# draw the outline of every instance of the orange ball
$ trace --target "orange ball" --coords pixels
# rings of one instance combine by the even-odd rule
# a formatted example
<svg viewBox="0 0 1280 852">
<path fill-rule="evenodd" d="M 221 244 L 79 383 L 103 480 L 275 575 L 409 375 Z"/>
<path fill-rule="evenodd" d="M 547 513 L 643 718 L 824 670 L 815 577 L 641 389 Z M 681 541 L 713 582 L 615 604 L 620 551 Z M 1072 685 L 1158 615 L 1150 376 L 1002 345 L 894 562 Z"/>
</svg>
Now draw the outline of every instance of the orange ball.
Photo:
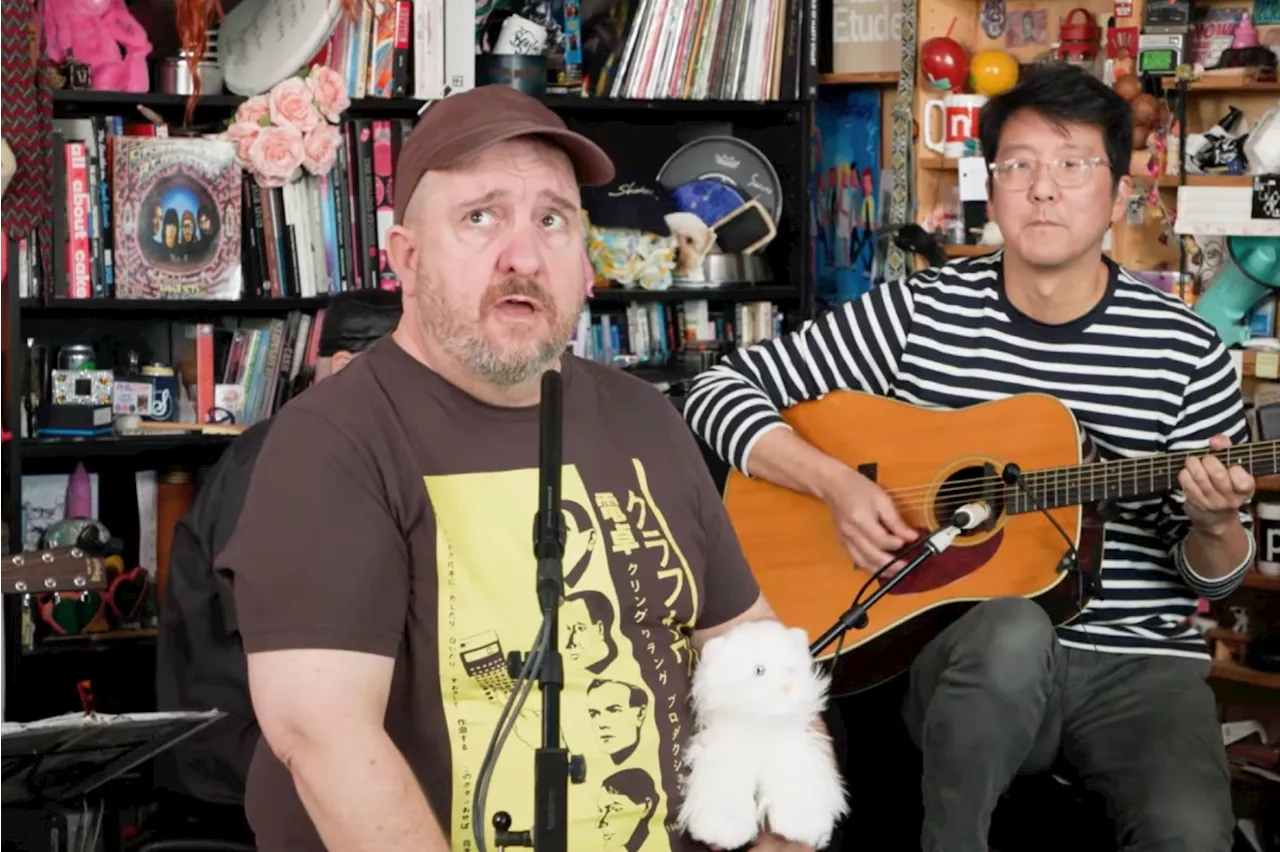
<svg viewBox="0 0 1280 852">
<path fill-rule="evenodd" d="M 970 63 L 970 86 L 975 93 L 991 97 L 998 95 L 1010 89 L 1016 84 L 1019 74 L 1019 66 L 1017 60 L 1007 52 L 1000 50 L 984 50 L 974 54 Z"/>
</svg>

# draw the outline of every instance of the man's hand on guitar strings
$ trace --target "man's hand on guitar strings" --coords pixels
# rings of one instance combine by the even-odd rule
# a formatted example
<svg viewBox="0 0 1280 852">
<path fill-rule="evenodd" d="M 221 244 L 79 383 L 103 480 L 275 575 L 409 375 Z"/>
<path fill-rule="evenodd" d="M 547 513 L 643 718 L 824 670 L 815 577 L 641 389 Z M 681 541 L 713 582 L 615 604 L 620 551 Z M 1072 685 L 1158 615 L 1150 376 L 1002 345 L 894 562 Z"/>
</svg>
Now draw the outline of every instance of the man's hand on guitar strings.
<svg viewBox="0 0 1280 852">
<path fill-rule="evenodd" d="M 903 520 L 892 498 L 878 485 L 851 468 L 845 468 L 823 495 L 843 544 L 856 565 L 864 570 L 874 572 L 893 559 L 895 552 L 919 537 L 919 533 Z M 880 576 L 887 579 L 899 570 L 903 563 L 899 561 Z"/>
<path fill-rule="evenodd" d="M 1236 465 L 1228 468 L 1214 456 L 1189 457 L 1177 479 L 1186 499 L 1185 511 L 1192 524 L 1209 531 L 1216 531 L 1238 522 L 1238 509 L 1252 499 L 1255 488 L 1255 480 L 1243 467 Z M 1210 450 L 1218 452 L 1231 447 L 1230 439 L 1221 434 L 1210 439 Z"/>
</svg>

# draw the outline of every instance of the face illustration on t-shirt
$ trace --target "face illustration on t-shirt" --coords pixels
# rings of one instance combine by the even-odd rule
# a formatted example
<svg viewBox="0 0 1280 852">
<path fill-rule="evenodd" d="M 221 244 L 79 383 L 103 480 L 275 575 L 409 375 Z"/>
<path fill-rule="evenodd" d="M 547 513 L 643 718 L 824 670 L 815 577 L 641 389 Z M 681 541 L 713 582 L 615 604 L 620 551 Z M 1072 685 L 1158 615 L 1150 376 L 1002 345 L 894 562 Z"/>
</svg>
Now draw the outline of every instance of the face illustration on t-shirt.
<svg viewBox="0 0 1280 852">
<path fill-rule="evenodd" d="M 638 852 L 643 846 L 649 834 L 651 819 L 657 804 L 657 795 L 650 777 L 639 769 L 627 769 L 613 774 L 606 778 L 602 784 L 598 796 L 599 824 L 604 850 L 624 850 L 628 852 Z"/>
<path fill-rule="evenodd" d="M 615 764 L 622 764 L 638 746 L 644 721 L 649 707 L 649 695 L 643 687 L 612 680 L 596 679 L 590 684 L 587 691 L 589 714 L 593 724 L 598 744 L 610 757 Z"/>
<path fill-rule="evenodd" d="M 700 590 L 684 551 L 668 523 L 668 517 L 689 517 L 690 506 L 657 506 L 642 460 L 623 458 L 600 471 L 564 465 L 561 490 L 566 524 L 565 593 L 559 613 L 559 645 L 565 669 L 561 700 L 561 734 L 570 753 L 584 756 L 587 781 L 569 787 L 568 837 L 572 849 L 635 852 L 669 852 L 685 743 L 689 734 L 688 691 L 693 659 L 690 638 Z M 452 758 L 452 836 L 454 850 L 471 852 L 471 814 L 476 781 L 489 740 L 514 684 L 504 662 L 510 651 L 529 651 L 541 622 L 534 582 L 536 568 L 529 531 L 537 506 L 537 468 L 424 477 L 436 527 L 439 668 Z M 541 743 L 541 705 L 534 689 L 502 751 L 489 788 L 485 813 L 507 810 L 517 828 L 532 825 L 534 751 Z"/>
<path fill-rule="evenodd" d="M 617 653 L 612 637 L 614 611 L 612 605 L 606 596 L 599 592 L 585 590 L 581 592 L 566 595 L 560 612 L 561 640 L 565 664 L 597 674 L 605 670 Z"/>
</svg>

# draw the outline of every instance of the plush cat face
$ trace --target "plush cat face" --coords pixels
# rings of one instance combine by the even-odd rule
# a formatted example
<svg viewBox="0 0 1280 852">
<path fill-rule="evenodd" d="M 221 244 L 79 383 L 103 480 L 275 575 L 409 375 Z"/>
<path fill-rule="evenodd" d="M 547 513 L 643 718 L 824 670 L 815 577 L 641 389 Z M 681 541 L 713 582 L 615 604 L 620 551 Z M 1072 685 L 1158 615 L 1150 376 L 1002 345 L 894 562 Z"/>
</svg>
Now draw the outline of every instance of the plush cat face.
<svg viewBox="0 0 1280 852">
<path fill-rule="evenodd" d="M 808 719 L 822 710 L 827 682 L 816 670 L 809 653 L 807 633 L 800 628 L 788 628 L 775 620 L 746 623 L 705 644 L 693 679 L 692 695 L 695 711 L 703 724 L 720 719 L 738 719 L 742 720 L 787 718 Z"/>
</svg>

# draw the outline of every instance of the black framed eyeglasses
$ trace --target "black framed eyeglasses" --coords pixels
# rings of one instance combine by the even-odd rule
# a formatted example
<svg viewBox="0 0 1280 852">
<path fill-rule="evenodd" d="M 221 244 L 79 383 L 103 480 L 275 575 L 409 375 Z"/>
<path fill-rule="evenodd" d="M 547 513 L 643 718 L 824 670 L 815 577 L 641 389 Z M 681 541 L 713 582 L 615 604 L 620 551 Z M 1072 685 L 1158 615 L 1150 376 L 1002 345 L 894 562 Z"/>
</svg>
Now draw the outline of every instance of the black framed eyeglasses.
<svg viewBox="0 0 1280 852">
<path fill-rule="evenodd" d="M 1062 188 L 1074 188 L 1082 186 L 1089 180 L 1096 166 L 1108 167 L 1107 158 L 1098 156 L 1090 157 L 1062 158 L 1045 161 L 1033 161 L 1013 159 L 989 164 L 989 169 L 995 181 L 1003 188 L 1016 191 L 1026 190 L 1033 184 L 1040 167 L 1048 167 L 1049 176 Z"/>
</svg>

